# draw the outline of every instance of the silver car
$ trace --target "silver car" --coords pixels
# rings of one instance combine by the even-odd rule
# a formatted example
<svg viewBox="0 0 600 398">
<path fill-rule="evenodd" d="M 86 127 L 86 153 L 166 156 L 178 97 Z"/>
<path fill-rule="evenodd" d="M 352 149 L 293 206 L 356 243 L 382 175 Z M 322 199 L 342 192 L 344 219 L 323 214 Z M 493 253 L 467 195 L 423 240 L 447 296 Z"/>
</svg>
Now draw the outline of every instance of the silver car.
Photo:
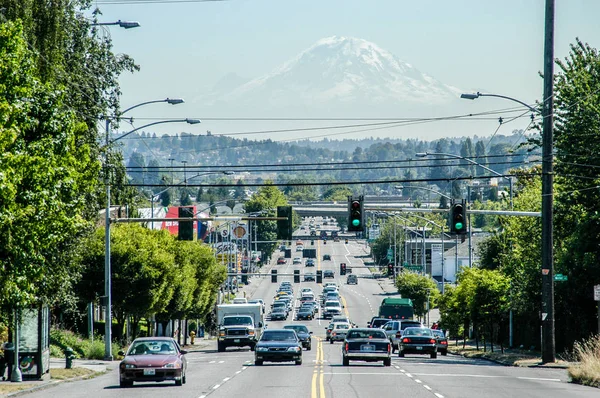
<svg viewBox="0 0 600 398">
<path fill-rule="evenodd" d="M 392 345 L 392 354 L 398 349 L 400 338 L 401 340 L 403 330 L 409 327 L 424 327 L 422 323 L 418 321 L 410 320 L 396 320 L 388 322 L 384 325 L 382 327 L 389 339 Z"/>
<path fill-rule="evenodd" d="M 347 333 L 348 331 L 351 327 L 349 323 L 341 322 L 334 322 L 332 326 L 332 328 L 329 340 L 331 345 L 332 344 L 336 341 L 344 341 Z"/>
</svg>

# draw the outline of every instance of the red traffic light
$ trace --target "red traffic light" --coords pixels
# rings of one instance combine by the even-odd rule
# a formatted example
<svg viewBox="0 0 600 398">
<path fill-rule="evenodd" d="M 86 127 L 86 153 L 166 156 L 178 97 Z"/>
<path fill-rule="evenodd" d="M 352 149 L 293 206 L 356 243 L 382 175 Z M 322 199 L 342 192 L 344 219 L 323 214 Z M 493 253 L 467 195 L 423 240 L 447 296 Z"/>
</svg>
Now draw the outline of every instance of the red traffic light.
<svg viewBox="0 0 600 398">
<path fill-rule="evenodd" d="M 359 210 L 360 208 L 360 202 L 358 201 L 352 201 L 351 206 L 351 208 L 355 210 Z"/>
</svg>

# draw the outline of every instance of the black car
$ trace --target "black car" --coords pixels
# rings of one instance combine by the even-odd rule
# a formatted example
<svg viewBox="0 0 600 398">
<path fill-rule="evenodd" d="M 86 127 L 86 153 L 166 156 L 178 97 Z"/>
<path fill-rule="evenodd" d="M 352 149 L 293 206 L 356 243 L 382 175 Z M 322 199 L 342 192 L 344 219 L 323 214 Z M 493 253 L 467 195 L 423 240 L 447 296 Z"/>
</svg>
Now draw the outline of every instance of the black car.
<svg viewBox="0 0 600 398">
<path fill-rule="evenodd" d="M 334 271 L 332 270 L 324 270 L 323 273 L 323 278 L 334 278 Z"/>
<path fill-rule="evenodd" d="M 308 306 L 306 307 L 300 307 L 296 315 L 296 320 L 311 320 L 315 317 L 314 316 L 313 308 Z"/>
<path fill-rule="evenodd" d="M 353 275 L 348 275 L 347 280 L 347 284 L 353 284 L 357 285 L 358 284 L 358 280 L 357 276 L 352 274 Z"/>
<path fill-rule="evenodd" d="M 380 328 L 390 321 L 390 319 L 378 317 L 373 317 L 367 326 L 370 328 Z"/>
<path fill-rule="evenodd" d="M 428 328 L 409 327 L 403 330 L 402 337 L 398 342 L 399 357 L 403 357 L 407 354 L 423 354 L 430 355 L 430 358 L 435 359 L 437 356 L 437 341 L 432 330 Z"/>
<path fill-rule="evenodd" d="M 269 329 L 264 331 L 255 348 L 255 365 L 259 366 L 263 365 L 264 361 L 273 362 L 286 362 L 293 361 L 297 365 L 302 365 L 302 345 L 295 331 L 287 329 Z"/>
<path fill-rule="evenodd" d="M 323 261 L 329 261 L 331 260 L 331 256 L 332 255 L 326 254 L 324 255 L 323 256 Z"/>
<path fill-rule="evenodd" d="M 302 345 L 302 347 L 308 349 L 306 350 L 311 350 L 311 337 L 312 333 L 305 325 L 297 324 L 289 325 L 284 326 L 284 329 L 291 329 L 295 331 Z"/>
<path fill-rule="evenodd" d="M 306 260 L 305 265 L 307 267 L 314 267 L 315 265 L 315 263 L 314 259 L 310 258 Z"/>
<path fill-rule="evenodd" d="M 379 329 L 365 328 L 356 328 L 348 330 L 342 347 L 343 365 L 348 367 L 350 360 L 373 362 L 382 360 L 385 367 L 391 365 L 391 345 L 384 331 Z"/>
<path fill-rule="evenodd" d="M 281 308 L 274 308 L 270 315 L 270 320 L 286 320 L 288 315 L 287 310 L 284 308 L 279 307 Z"/>
</svg>

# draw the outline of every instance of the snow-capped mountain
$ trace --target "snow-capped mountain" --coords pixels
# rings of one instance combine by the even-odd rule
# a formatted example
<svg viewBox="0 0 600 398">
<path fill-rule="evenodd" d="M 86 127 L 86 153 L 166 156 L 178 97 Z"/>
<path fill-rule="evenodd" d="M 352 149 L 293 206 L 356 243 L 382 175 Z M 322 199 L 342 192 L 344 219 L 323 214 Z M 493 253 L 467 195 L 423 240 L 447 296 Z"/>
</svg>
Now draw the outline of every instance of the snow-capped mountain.
<svg viewBox="0 0 600 398">
<path fill-rule="evenodd" d="M 213 106 L 225 105 L 256 109 L 259 104 L 262 109 L 276 110 L 291 109 L 309 109 L 328 110 L 360 106 L 364 111 L 365 107 L 394 106 L 401 104 L 411 104 L 416 106 L 431 105 L 442 105 L 457 99 L 461 90 L 443 83 L 424 73 L 373 43 L 357 38 L 334 36 L 319 40 L 313 45 L 271 72 L 240 85 L 232 90 L 212 94 L 210 101 Z"/>
</svg>

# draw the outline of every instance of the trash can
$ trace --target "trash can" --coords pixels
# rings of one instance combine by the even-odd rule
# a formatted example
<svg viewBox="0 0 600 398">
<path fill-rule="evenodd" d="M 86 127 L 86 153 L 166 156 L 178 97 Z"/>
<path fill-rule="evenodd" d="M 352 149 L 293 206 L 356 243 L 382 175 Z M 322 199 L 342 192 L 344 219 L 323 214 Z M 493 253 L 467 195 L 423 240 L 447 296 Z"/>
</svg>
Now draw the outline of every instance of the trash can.
<svg viewBox="0 0 600 398">
<path fill-rule="evenodd" d="M 4 365 L 5 365 L 7 369 L 7 373 L 6 380 L 10 380 L 11 379 L 13 364 L 14 366 L 14 344 L 9 342 L 8 342 L 4 344 Z M 3 372 L 2 375 L 4 374 Z"/>
</svg>

